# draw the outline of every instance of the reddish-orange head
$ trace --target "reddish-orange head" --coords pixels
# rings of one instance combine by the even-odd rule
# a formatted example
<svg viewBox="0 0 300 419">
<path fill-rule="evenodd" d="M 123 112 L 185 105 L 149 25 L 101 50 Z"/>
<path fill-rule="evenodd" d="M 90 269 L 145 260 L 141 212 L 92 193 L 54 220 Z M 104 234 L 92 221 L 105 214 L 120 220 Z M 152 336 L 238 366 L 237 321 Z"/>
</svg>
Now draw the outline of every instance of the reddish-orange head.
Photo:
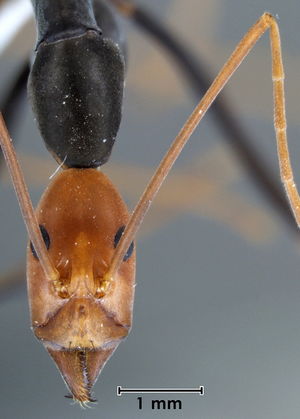
<svg viewBox="0 0 300 419">
<path fill-rule="evenodd" d="M 35 212 L 48 248 L 49 256 L 59 273 L 58 281 L 52 281 L 47 278 L 38 259 L 29 246 L 27 254 L 27 275 L 32 327 L 36 337 L 40 339 L 56 363 L 74 398 L 81 403 L 91 401 L 90 391 L 105 363 L 121 341 L 128 333 L 131 326 L 134 291 L 135 265 L 135 252 L 126 255 L 123 262 L 109 287 L 104 276 L 107 272 L 118 241 L 129 218 L 126 206 L 115 188 L 106 176 L 96 169 L 68 169 L 56 176 L 43 195 Z"/>
</svg>

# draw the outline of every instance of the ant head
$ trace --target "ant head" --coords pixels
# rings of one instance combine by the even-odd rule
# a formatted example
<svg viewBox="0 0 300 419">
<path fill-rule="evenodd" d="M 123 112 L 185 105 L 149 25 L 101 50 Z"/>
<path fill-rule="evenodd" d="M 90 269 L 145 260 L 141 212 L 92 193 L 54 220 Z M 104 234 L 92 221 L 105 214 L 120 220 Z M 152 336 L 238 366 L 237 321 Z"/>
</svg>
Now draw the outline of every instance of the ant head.
<svg viewBox="0 0 300 419">
<path fill-rule="evenodd" d="M 104 278 L 123 230 L 129 218 L 127 209 L 122 199 L 108 178 L 97 169 L 68 169 L 57 175 L 45 192 L 38 206 L 36 213 L 49 256 L 59 274 L 57 281 L 51 281 L 46 276 L 32 246 L 28 246 L 27 265 L 27 273 L 32 326 L 36 337 L 41 340 L 50 354 L 57 364 L 74 397 L 83 401 L 85 381 L 87 391 L 91 388 L 105 362 L 122 339 L 127 335 L 131 325 L 132 310 L 134 293 L 135 253 L 132 249 L 125 256 L 112 282 L 108 285 Z"/>
</svg>

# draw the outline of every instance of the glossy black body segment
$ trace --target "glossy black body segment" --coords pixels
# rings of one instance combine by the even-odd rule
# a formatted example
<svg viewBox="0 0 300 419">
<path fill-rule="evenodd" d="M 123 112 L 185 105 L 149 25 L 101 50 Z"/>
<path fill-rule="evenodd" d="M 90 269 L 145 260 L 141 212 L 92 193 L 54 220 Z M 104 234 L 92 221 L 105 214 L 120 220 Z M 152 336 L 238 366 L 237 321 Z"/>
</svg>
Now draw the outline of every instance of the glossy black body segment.
<svg viewBox="0 0 300 419">
<path fill-rule="evenodd" d="M 32 0 L 32 2 L 36 18 L 38 35 L 37 46 L 37 50 L 40 43 L 45 42 L 49 43 L 63 40 L 64 39 L 82 35 L 88 30 L 94 30 L 100 32 L 100 30 L 96 22 L 93 10 L 92 0 Z"/>
<path fill-rule="evenodd" d="M 102 32 L 98 25 L 91 27 L 96 22 L 91 2 L 79 0 L 43 0 L 34 2 L 37 15 L 39 30 L 39 42 L 35 59 L 30 74 L 28 86 L 29 94 L 40 131 L 48 149 L 58 161 L 66 167 L 84 168 L 97 167 L 105 163 L 109 157 L 120 125 L 123 96 L 124 76 L 124 59 L 118 44 L 107 35 L 103 36 Z M 63 5 L 62 9 L 66 11 L 63 18 L 59 11 L 59 4 Z M 80 13 L 85 6 L 83 21 L 80 23 Z M 44 19 L 50 20 L 50 25 L 45 24 Z M 112 32 L 113 22 L 108 29 Z M 78 22 L 78 31 L 74 28 Z M 83 33 L 79 32 L 84 29 Z"/>
</svg>

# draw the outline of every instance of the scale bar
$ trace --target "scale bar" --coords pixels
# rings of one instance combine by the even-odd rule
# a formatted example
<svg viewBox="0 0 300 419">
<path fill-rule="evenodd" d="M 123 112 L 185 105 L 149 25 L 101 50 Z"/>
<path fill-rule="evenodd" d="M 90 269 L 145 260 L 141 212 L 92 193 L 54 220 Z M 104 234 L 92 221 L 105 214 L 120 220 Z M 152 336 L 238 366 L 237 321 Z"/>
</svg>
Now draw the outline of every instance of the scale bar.
<svg viewBox="0 0 300 419">
<path fill-rule="evenodd" d="M 121 396 L 124 393 L 174 393 L 197 394 L 197 393 L 202 396 L 204 395 L 204 386 L 200 386 L 197 388 L 124 388 L 121 386 L 117 386 L 116 390 L 117 392 L 117 396 Z"/>
</svg>

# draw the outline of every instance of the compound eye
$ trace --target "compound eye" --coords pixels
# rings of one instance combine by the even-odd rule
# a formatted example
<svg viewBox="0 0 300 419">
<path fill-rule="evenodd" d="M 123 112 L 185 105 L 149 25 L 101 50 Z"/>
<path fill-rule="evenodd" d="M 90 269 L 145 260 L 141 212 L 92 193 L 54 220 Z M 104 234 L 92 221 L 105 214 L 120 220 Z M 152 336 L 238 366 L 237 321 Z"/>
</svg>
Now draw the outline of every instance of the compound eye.
<svg viewBox="0 0 300 419">
<path fill-rule="evenodd" d="M 49 250 L 50 246 L 50 237 L 46 229 L 43 225 L 39 225 L 42 236 L 46 246 L 47 250 Z M 38 257 L 34 248 L 32 242 L 30 242 L 30 247 L 33 255 L 38 261 Z"/>
<path fill-rule="evenodd" d="M 121 226 L 118 230 L 115 236 L 114 241 L 114 248 L 116 248 L 124 232 L 125 228 L 125 226 Z M 133 252 L 134 248 L 134 243 L 132 242 L 129 247 L 126 254 L 125 255 L 123 259 L 123 261 L 127 261 L 131 256 Z"/>
</svg>

